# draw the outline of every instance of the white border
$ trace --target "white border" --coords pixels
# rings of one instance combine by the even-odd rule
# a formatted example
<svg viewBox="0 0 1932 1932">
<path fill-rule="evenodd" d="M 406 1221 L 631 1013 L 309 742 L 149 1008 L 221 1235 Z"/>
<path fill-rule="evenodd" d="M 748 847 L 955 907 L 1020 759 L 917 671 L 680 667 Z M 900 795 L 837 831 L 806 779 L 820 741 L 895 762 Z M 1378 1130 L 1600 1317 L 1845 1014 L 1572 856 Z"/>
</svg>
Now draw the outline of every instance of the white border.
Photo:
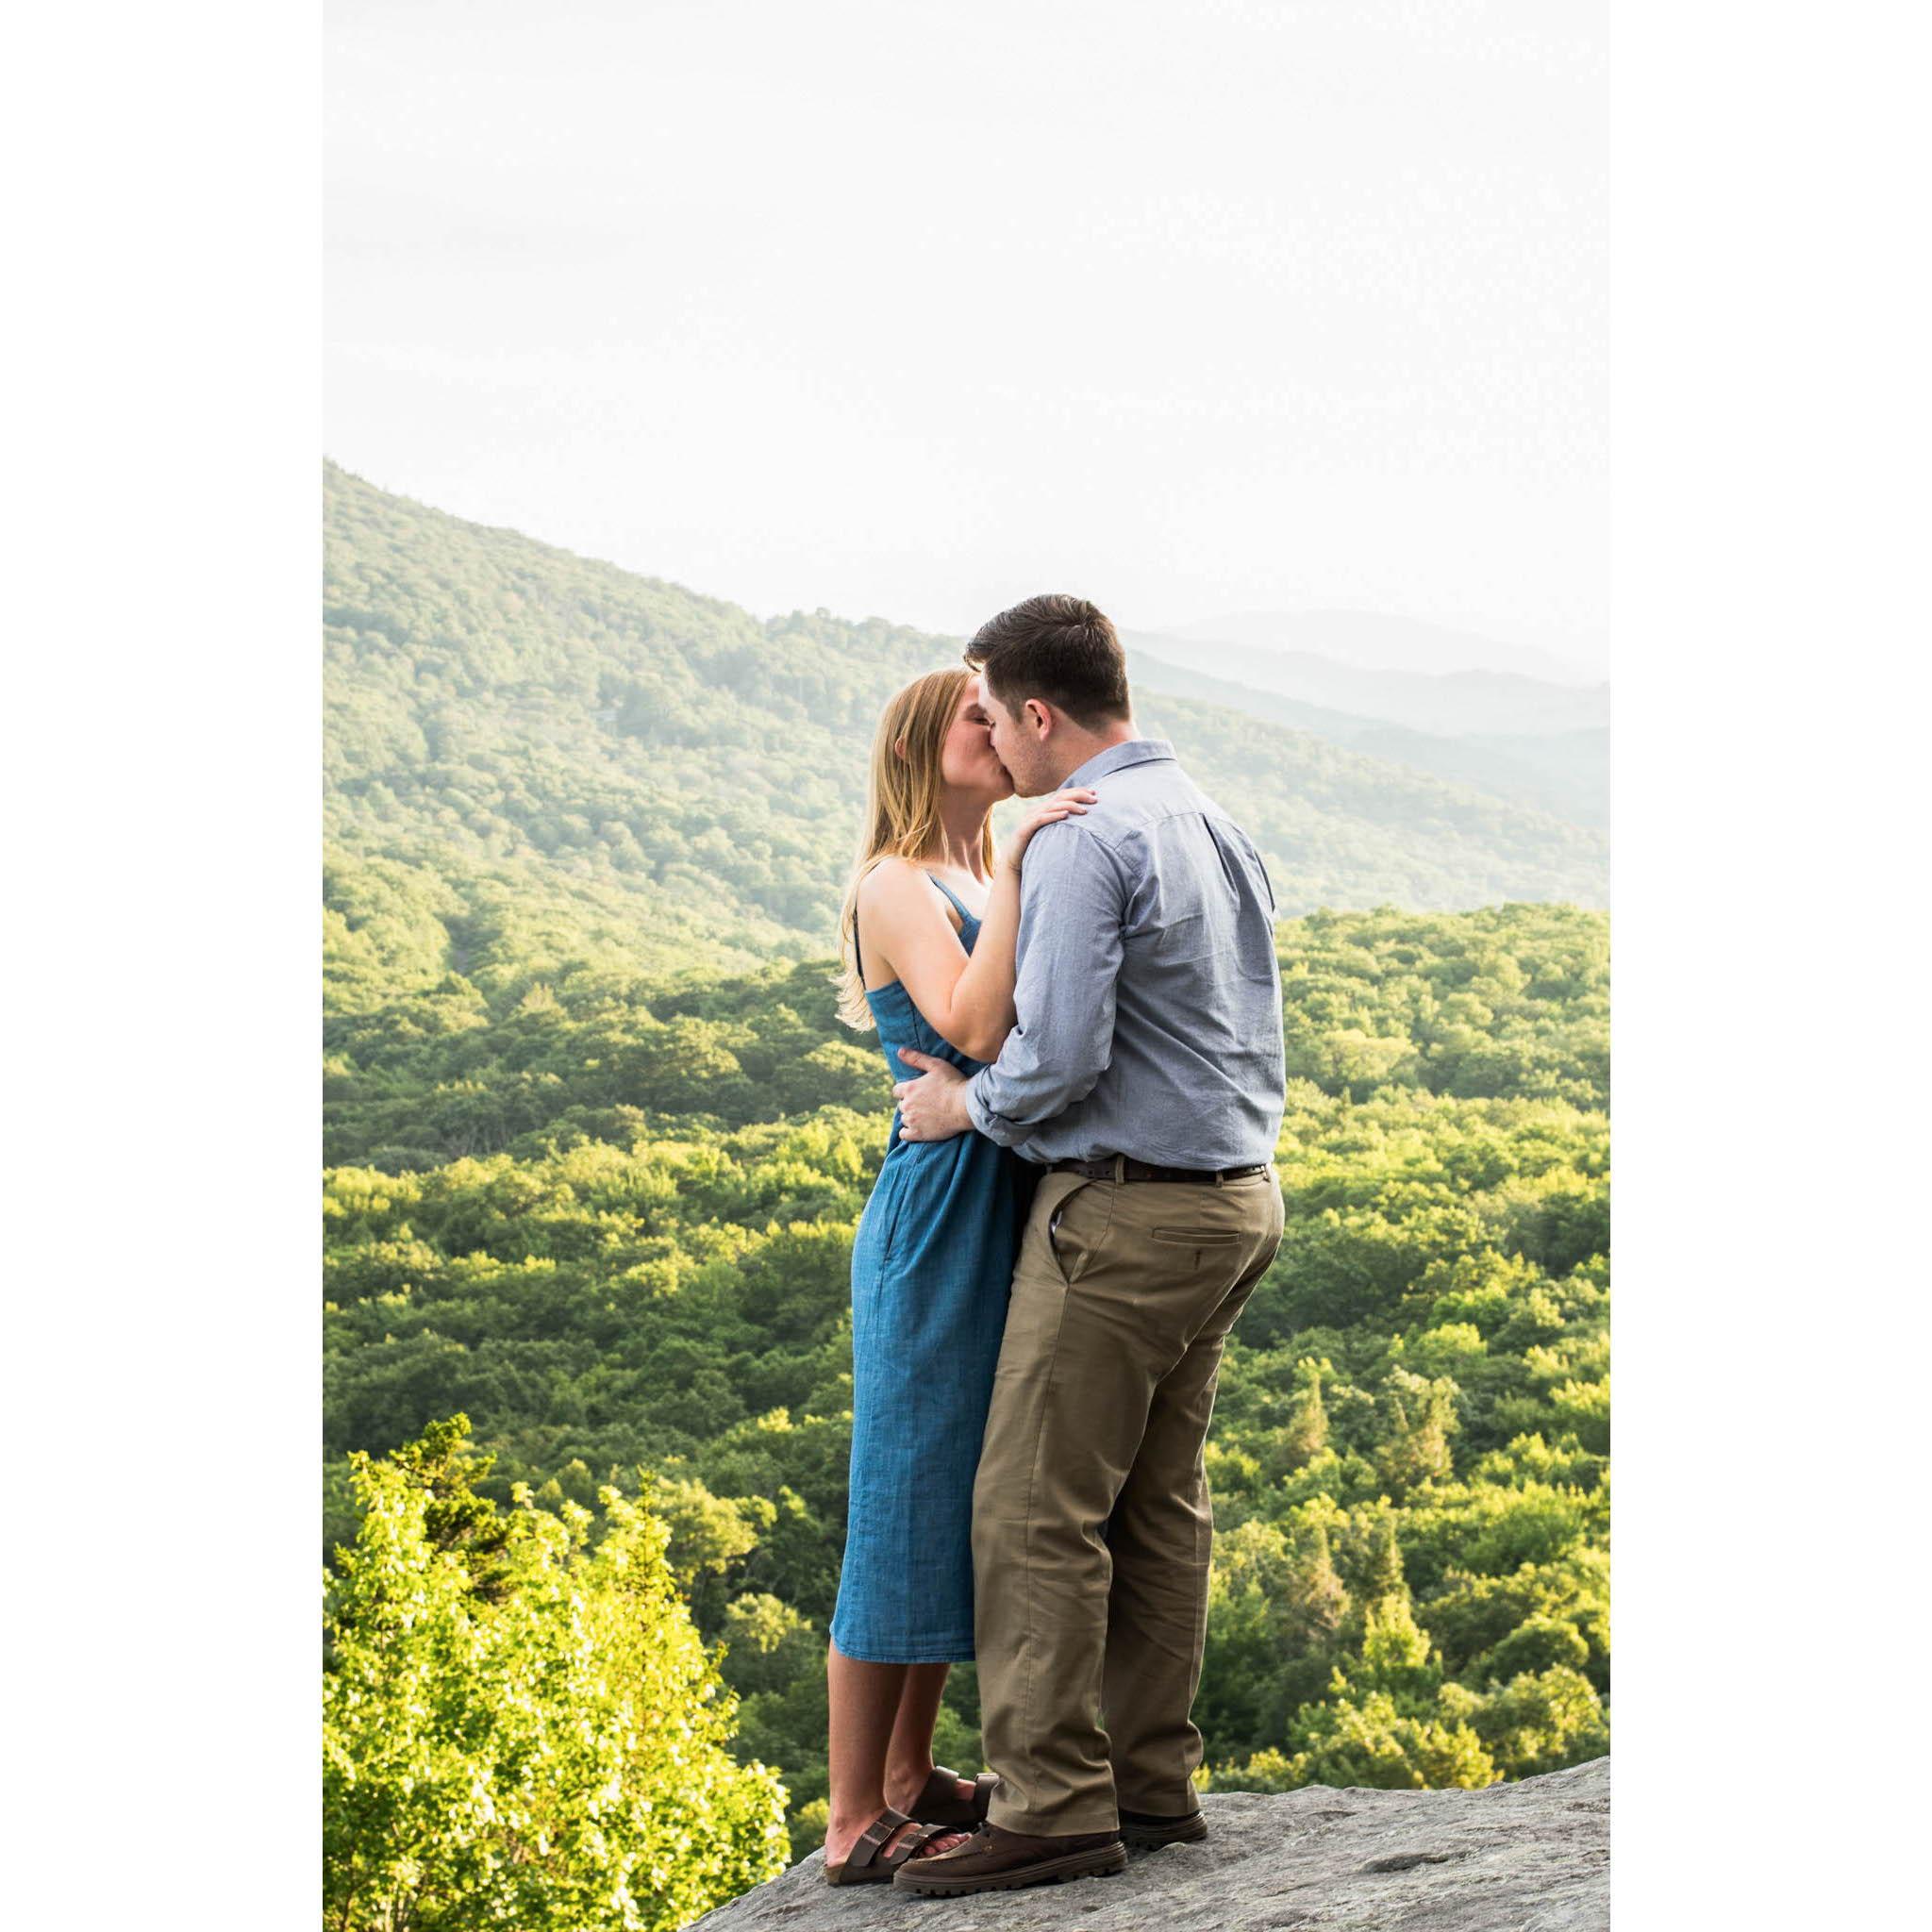
<svg viewBox="0 0 1932 1932">
<path fill-rule="evenodd" d="M 9 260 L 8 754 L 10 1196 L 5 1468 L 11 1491 L 8 1740 L 15 1791 L 8 1907 L 20 1924 L 312 1926 L 318 1900 L 317 991 L 320 19 L 315 8 L 227 4 L 31 9 L 13 20 L 1 132 L 16 223 Z"/>
<path fill-rule="evenodd" d="M 1614 921 L 1616 1498 L 1614 1575 L 1617 1923 L 1634 1932 L 1694 1926 L 1899 1925 L 1924 1911 L 1899 1847 L 1917 1839 L 1924 1647 L 1916 1574 L 1925 1266 L 1916 1203 L 1925 1191 L 1924 972 L 1913 916 L 1925 874 L 1920 788 L 1925 682 L 1924 147 L 1923 14 L 1905 8 L 1653 5 L 1620 9 L 1615 66 L 1617 391 Z"/>
<path fill-rule="evenodd" d="M 1916 901 L 1923 890 L 1925 602 L 1924 26 L 1911 8 L 1621 8 L 1618 57 L 1617 1359 L 1618 1915 L 1627 1927 L 1901 1924 L 1915 1904 L 1918 1745 L 1924 1732 L 1918 1557 L 1926 1089 Z M 15 25 L 1 135 L 21 204 L 11 273 L 8 651 L 9 1110 L 15 1135 L 6 1451 L 14 1493 L 10 1739 L 21 1789 L 11 1896 L 25 1923 L 151 1916 L 243 1927 L 311 1924 L 315 1896 L 315 941 L 319 21 L 314 9 L 230 5 L 38 13 Z"/>
</svg>

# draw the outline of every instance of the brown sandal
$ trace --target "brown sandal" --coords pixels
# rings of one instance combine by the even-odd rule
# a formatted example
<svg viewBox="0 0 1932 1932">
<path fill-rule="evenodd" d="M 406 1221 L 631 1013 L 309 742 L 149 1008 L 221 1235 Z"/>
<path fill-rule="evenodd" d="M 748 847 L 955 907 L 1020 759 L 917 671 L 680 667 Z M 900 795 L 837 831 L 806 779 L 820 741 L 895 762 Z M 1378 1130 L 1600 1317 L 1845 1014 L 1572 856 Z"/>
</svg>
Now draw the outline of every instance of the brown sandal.
<svg viewBox="0 0 1932 1932">
<path fill-rule="evenodd" d="M 931 1840 L 941 1835 L 942 1827 L 918 1823 L 889 1807 L 883 1809 L 858 1839 L 844 1862 L 824 1867 L 825 1882 L 830 1885 L 891 1884 L 898 1868 L 909 1860 Z M 888 1854 L 885 1849 L 895 1832 L 908 1824 L 914 1825 L 898 1847 Z"/>
<path fill-rule="evenodd" d="M 974 1795 L 969 1802 L 957 1797 L 956 1786 L 962 1781 L 957 1774 L 941 1766 L 933 1770 L 913 1807 L 914 1815 L 925 1824 L 972 1830 L 986 1821 L 991 1796 L 999 1780 L 996 1773 L 983 1772 L 974 1781 Z"/>
</svg>

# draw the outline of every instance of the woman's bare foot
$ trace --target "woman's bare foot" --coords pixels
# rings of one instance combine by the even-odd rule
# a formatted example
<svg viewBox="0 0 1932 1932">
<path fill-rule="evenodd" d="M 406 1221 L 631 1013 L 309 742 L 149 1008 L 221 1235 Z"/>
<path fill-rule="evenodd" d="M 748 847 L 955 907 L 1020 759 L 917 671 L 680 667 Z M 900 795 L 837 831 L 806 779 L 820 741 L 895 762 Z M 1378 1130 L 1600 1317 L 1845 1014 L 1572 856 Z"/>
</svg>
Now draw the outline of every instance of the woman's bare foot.
<svg viewBox="0 0 1932 1932">
<path fill-rule="evenodd" d="M 851 1818 L 833 1817 L 829 1821 L 824 1845 L 824 1860 L 827 1866 L 841 1865 L 848 1858 L 858 1840 L 878 1815 L 874 1812 L 869 1816 Z M 957 1830 L 943 1833 L 921 1846 L 915 1857 L 928 1857 L 964 1842 L 971 1834 Z M 900 1849 L 907 1835 L 919 1827 L 916 1820 L 894 1831 L 880 1853 L 881 1857 Z"/>
</svg>

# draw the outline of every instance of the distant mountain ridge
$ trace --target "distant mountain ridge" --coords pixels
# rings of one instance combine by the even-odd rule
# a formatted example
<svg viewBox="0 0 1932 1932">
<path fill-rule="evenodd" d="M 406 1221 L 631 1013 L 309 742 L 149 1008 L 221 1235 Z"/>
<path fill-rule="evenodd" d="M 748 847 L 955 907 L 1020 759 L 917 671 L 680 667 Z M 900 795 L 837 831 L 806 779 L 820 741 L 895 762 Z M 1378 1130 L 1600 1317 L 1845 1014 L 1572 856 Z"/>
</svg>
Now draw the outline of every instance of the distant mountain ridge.
<svg viewBox="0 0 1932 1932">
<path fill-rule="evenodd" d="M 1299 611 L 1247 611 L 1157 627 L 1162 634 L 1192 641 L 1310 653 L 1359 669 L 1404 671 L 1424 675 L 1471 670 L 1504 671 L 1558 684 L 1592 685 L 1602 681 L 1601 675 L 1570 658 L 1539 646 L 1418 619 L 1379 612 L 1346 609 L 1313 609 Z"/>
<path fill-rule="evenodd" d="M 835 945 L 834 916 L 857 834 L 870 738 L 885 697 L 921 672 L 958 660 L 959 643 L 873 619 L 859 624 L 801 611 L 762 623 L 735 606 L 409 502 L 330 464 L 325 468 L 325 832 L 338 850 L 388 866 L 384 891 L 460 927 L 478 892 L 529 923 L 570 902 L 558 929 L 586 922 L 649 969 L 822 956 Z M 1142 729 L 1174 739 L 1198 779 L 1248 826 L 1268 861 L 1282 914 L 1391 903 L 1424 911 L 1523 900 L 1605 904 L 1607 853 L 1601 834 L 1481 790 L 1340 747 L 1319 736 L 1150 687 L 1136 697 Z M 348 904 L 334 909 L 359 944 L 389 945 L 387 915 Z M 397 913 L 392 943 L 421 949 L 423 932 Z"/>
<path fill-rule="evenodd" d="M 1174 640 L 1125 632 L 1133 689 L 1187 696 L 1312 733 L 1342 747 L 1556 813 L 1583 826 L 1607 832 L 1609 821 L 1609 732 L 1607 724 L 1549 730 L 1479 731 L 1419 728 L 1383 717 L 1350 711 L 1178 663 L 1159 651 Z M 1244 662 L 1227 666 L 1228 652 L 1204 654 L 1202 663 L 1241 670 Z M 1295 684 L 1291 662 L 1282 682 Z M 1364 701 L 1378 702 L 1377 692 L 1368 690 Z"/>
<path fill-rule="evenodd" d="M 1214 675 L 1252 688 L 1370 719 L 1441 735 L 1550 733 L 1606 727 L 1610 720 L 1607 685 L 1573 686 L 1497 671 L 1467 670 L 1430 673 L 1359 668 L 1319 654 L 1129 631 L 1123 639 L 1172 664 Z"/>
</svg>

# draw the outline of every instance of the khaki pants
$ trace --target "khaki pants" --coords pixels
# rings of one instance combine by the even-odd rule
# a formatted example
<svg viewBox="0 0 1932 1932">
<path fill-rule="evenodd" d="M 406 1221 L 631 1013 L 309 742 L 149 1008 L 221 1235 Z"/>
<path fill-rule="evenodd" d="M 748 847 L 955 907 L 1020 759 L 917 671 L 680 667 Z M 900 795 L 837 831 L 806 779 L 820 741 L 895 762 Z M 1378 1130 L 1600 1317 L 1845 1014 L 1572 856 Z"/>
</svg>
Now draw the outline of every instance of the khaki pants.
<svg viewBox="0 0 1932 1932">
<path fill-rule="evenodd" d="M 1203 1455 L 1225 1335 L 1281 1242 L 1284 1204 L 1272 1170 L 1220 1184 L 1108 1181 L 1052 1172 L 1041 1179 L 1022 1244 L 974 1490 L 975 1646 L 987 1763 L 1001 1775 L 988 1815 L 1002 1827 L 1041 1836 L 1111 1830 L 1117 1807 L 1171 1817 L 1192 1810 L 1202 1739 L 1189 1717 L 1202 1667 L 1212 1524 Z"/>
</svg>

